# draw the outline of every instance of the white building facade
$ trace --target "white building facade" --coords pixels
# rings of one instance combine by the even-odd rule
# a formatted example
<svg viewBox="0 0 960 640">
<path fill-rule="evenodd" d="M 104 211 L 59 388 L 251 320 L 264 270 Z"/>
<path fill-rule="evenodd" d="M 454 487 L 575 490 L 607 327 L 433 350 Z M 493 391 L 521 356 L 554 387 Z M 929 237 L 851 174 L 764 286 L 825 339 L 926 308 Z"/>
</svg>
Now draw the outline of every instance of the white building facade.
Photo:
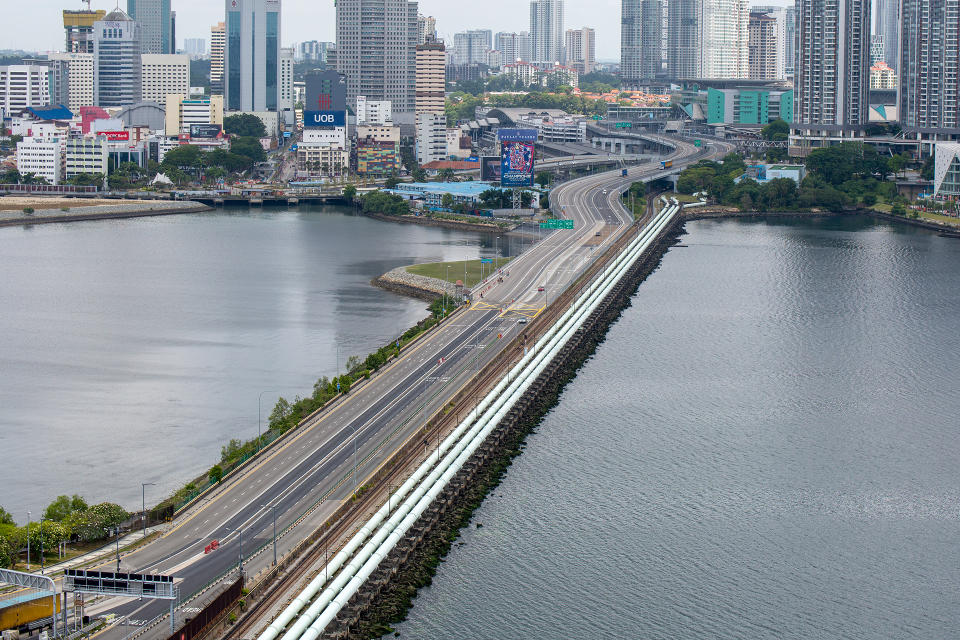
<svg viewBox="0 0 960 640">
<path fill-rule="evenodd" d="M 188 55 L 168 54 L 142 54 L 141 59 L 141 93 L 143 101 L 151 101 L 161 105 L 165 104 L 167 95 L 174 94 L 189 94 L 189 72 L 190 60 Z"/>
</svg>

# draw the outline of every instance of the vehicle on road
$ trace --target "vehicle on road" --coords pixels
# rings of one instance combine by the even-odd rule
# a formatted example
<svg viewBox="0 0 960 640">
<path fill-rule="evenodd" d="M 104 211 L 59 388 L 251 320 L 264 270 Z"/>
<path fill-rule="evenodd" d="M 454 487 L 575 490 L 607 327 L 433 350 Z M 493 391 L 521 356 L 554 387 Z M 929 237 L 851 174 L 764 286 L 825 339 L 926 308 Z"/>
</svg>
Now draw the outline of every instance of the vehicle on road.
<svg viewBox="0 0 960 640">
<path fill-rule="evenodd" d="M 621 175 L 624 177 L 627 177 L 628 175 L 628 171 L 625 167 L 622 171 Z"/>
<path fill-rule="evenodd" d="M 674 165 L 672 160 L 667 160 L 669 161 L 661 161 L 661 168 L 663 169 L 670 168 Z"/>
<path fill-rule="evenodd" d="M 523 317 L 519 319 L 517 323 L 520 324 L 526 324 L 528 323 L 528 319 L 525 317 Z"/>
<path fill-rule="evenodd" d="M 545 291 L 545 287 L 544 286 L 540 286 L 539 288 L 538 286 L 538 292 L 543 292 Z"/>
</svg>

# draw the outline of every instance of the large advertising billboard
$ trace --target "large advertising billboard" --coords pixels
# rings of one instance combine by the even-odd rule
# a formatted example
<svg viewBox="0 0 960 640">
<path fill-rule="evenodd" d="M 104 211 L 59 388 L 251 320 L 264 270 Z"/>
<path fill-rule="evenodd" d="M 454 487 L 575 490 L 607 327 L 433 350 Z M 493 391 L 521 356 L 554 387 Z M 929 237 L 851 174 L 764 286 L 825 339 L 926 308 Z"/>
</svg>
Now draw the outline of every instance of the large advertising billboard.
<svg viewBox="0 0 960 640">
<path fill-rule="evenodd" d="M 221 124 L 190 124 L 190 137 L 194 139 L 214 139 L 220 136 L 222 128 Z"/>
<path fill-rule="evenodd" d="M 499 129 L 498 138 L 501 144 L 501 176 L 500 181 L 502 187 L 532 187 L 534 182 L 534 154 L 537 137 L 537 129 Z"/>
<path fill-rule="evenodd" d="M 325 128 L 329 129 L 346 126 L 346 111 L 323 110 L 325 111 L 305 111 L 303 115 L 304 128 Z"/>
</svg>

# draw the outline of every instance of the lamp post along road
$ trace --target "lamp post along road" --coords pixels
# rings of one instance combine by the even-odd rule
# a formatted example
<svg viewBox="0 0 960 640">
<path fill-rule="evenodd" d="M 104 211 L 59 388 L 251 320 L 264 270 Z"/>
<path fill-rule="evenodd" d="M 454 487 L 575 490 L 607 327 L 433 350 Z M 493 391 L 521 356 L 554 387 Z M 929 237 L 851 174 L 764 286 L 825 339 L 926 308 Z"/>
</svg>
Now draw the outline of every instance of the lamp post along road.
<svg viewBox="0 0 960 640">
<path fill-rule="evenodd" d="M 147 521 L 145 506 L 145 486 L 155 486 L 155 483 L 142 483 L 142 509 L 143 531 L 143 536 L 145 539 L 146 535 Z"/>
<path fill-rule="evenodd" d="M 30 527 L 32 514 L 29 510 L 28 513 L 27 538 L 27 568 L 29 572 L 30 566 Z"/>
<path fill-rule="evenodd" d="M 273 513 L 273 565 L 276 566 L 277 564 L 277 541 L 276 522 L 277 518 L 276 511 L 278 505 L 260 505 L 264 508 L 268 508 L 272 509 Z"/>
</svg>

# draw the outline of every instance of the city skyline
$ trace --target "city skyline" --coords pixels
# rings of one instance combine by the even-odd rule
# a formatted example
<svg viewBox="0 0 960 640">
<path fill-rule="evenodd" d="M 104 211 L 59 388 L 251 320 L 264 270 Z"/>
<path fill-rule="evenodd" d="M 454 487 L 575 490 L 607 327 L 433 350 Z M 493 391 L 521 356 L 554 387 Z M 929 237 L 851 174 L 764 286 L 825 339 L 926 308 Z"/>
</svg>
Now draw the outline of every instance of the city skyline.
<svg viewBox="0 0 960 640">
<path fill-rule="evenodd" d="M 454 33 L 476 28 L 508 32 L 528 31 L 529 27 L 529 3 L 506 0 L 490 0 L 485 15 L 490 17 L 490 23 L 478 23 L 475 16 L 466 14 L 459 5 L 441 0 L 419 0 L 419 13 L 436 17 L 439 35 L 451 45 Z M 84 3 L 67 0 L 37 0 L 28 6 L 16 5 L 8 8 L 6 15 L 13 20 L 38 25 L 36 29 L 12 32 L 5 40 L 5 48 L 35 51 L 57 51 L 63 49 L 62 9 L 85 9 Z M 597 59 L 607 61 L 620 61 L 620 14 L 621 0 L 598 0 L 592 3 L 581 0 L 567 0 L 565 10 L 565 28 L 591 27 L 597 30 Z M 284 0 L 282 23 L 283 47 L 307 40 L 335 41 L 335 9 L 332 3 L 319 6 L 307 0 Z M 177 12 L 177 41 L 180 48 L 185 38 L 204 38 L 209 48 L 210 27 L 224 19 L 222 3 L 218 2 L 190 3 L 172 0 L 172 10 Z M 92 9 L 113 10 L 115 3 L 93 0 Z M 767 3 L 785 6 L 790 2 L 780 1 Z M 315 15 L 315 20 L 310 19 L 311 13 Z"/>
</svg>

